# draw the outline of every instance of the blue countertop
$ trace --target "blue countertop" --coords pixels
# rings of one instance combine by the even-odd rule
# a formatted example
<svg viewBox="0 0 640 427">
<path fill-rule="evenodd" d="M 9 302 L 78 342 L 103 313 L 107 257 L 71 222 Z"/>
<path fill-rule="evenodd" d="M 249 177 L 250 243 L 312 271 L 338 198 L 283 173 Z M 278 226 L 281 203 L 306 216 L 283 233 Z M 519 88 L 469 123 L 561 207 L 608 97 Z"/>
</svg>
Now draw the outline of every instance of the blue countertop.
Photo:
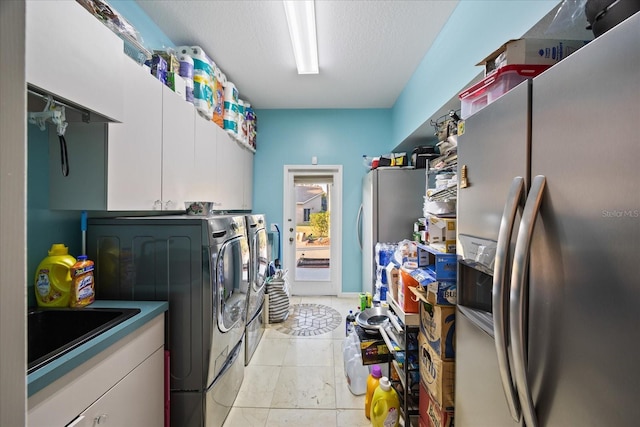
<svg viewBox="0 0 640 427">
<path fill-rule="evenodd" d="M 168 303 L 155 301 L 96 301 L 88 307 L 97 308 L 137 308 L 141 310 L 139 313 L 63 355 L 27 376 L 28 397 L 42 389 L 118 341 L 139 328 L 157 316 L 168 310 Z"/>
</svg>

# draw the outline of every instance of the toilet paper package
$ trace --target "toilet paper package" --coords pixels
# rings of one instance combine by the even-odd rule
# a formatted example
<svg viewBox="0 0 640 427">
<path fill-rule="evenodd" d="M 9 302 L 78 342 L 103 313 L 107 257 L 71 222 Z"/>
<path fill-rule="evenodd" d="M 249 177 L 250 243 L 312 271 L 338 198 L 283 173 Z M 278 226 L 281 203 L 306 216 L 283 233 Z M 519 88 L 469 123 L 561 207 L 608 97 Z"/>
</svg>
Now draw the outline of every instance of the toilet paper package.
<svg viewBox="0 0 640 427">
<path fill-rule="evenodd" d="M 238 135 L 238 130 L 237 126 L 238 122 L 238 92 L 233 82 L 227 81 L 224 86 L 224 129 L 233 136 Z"/>
<path fill-rule="evenodd" d="M 216 66 L 214 70 L 214 78 L 213 101 L 213 116 L 212 120 L 220 127 L 224 129 L 224 84 L 226 81 L 226 77 L 218 67 Z"/>
<path fill-rule="evenodd" d="M 193 88 L 194 105 L 201 115 L 211 121 L 213 114 L 213 63 L 203 50 L 197 46 L 192 46 L 190 55 L 193 60 L 194 65 L 193 78 L 194 83 Z"/>
</svg>

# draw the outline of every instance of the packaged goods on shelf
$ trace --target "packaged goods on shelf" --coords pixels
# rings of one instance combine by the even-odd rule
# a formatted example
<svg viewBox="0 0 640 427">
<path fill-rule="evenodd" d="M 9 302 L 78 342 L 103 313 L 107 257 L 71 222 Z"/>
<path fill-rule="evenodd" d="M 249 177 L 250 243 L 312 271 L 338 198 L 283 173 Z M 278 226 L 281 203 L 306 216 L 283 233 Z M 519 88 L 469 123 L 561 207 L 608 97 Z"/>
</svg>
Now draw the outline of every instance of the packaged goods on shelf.
<svg viewBox="0 0 640 427">
<path fill-rule="evenodd" d="M 419 352 L 420 380 L 424 385 L 435 401 L 440 407 L 447 411 L 453 410 L 455 399 L 455 362 L 442 360 L 432 348 L 426 340 L 424 334 L 419 334 Z"/>
<path fill-rule="evenodd" d="M 451 306 L 443 306 L 433 305 L 420 301 L 420 330 L 431 347 L 438 356 L 443 360 L 451 360 L 455 358 L 455 307 Z"/>
<path fill-rule="evenodd" d="M 419 394 L 419 404 L 420 426 L 431 427 L 435 426 L 442 427 L 452 427 L 454 424 L 454 413 L 452 410 L 446 411 L 441 408 L 434 400 L 427 390 L 423 383 L 421 384 Z"/>
<path fill-rule="evenodd" d="M 485 76 L 506 65 L 519 64 L 553 65 L 565 58 L 587 44 L 589 40 L 568 40 L 546 39 L 513 39 L 508 41 L 486 57 L 476 65 L 484 65 L 485 69 Z"/>
</svg>

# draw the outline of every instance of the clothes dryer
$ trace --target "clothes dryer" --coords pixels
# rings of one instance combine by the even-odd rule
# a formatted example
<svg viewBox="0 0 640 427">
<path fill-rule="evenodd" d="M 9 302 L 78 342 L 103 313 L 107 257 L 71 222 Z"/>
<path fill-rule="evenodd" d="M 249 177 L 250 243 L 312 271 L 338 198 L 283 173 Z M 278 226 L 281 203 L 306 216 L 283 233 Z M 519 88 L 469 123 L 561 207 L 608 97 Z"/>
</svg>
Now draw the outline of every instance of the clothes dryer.
<svg viewBox="0 0 640 427">
<path fill-rule="evenodd" d="M 97 299 L 146 300 L 163 300 L 169 302 L 165 340 L 167 349 L 170 353 L 170 403 L 171 425 L 186 427 L 216 427 L 222 425 L 238 393 L 244 374 L 246 308 L 249 285 L 249 249 L 244 216 L 210 216 L 172 215 L 147 217 L 93 218 L 88 221 L 87 240 L 89 257 L 96 262 L 95 273 L 96 295 Z"/>
</svg>

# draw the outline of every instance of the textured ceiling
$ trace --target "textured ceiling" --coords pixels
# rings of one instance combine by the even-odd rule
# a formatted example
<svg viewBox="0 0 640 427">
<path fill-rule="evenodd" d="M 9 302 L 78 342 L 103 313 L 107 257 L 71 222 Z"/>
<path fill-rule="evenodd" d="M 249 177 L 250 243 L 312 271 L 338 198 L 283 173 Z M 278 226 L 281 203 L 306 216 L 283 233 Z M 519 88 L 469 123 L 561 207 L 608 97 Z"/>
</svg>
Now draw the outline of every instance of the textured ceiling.
<svg viewBox="0 0 640 427">
<path fill-rule="evenodd" d="M 241 99 L 247 100 L 256 108 L 264 109 L 287 108 L 391 108 L 393 104 L 425 55 L 459 1 L 411 0 L 315 0 L 320 74 L 316 75 L 298 75 L 294 59 L 282 2 L 275 0 L 184 0 L 178 1 L 136 0 L 143 10 L 176 45 L 200 45 L 239 89 Z"/>
</svg>

